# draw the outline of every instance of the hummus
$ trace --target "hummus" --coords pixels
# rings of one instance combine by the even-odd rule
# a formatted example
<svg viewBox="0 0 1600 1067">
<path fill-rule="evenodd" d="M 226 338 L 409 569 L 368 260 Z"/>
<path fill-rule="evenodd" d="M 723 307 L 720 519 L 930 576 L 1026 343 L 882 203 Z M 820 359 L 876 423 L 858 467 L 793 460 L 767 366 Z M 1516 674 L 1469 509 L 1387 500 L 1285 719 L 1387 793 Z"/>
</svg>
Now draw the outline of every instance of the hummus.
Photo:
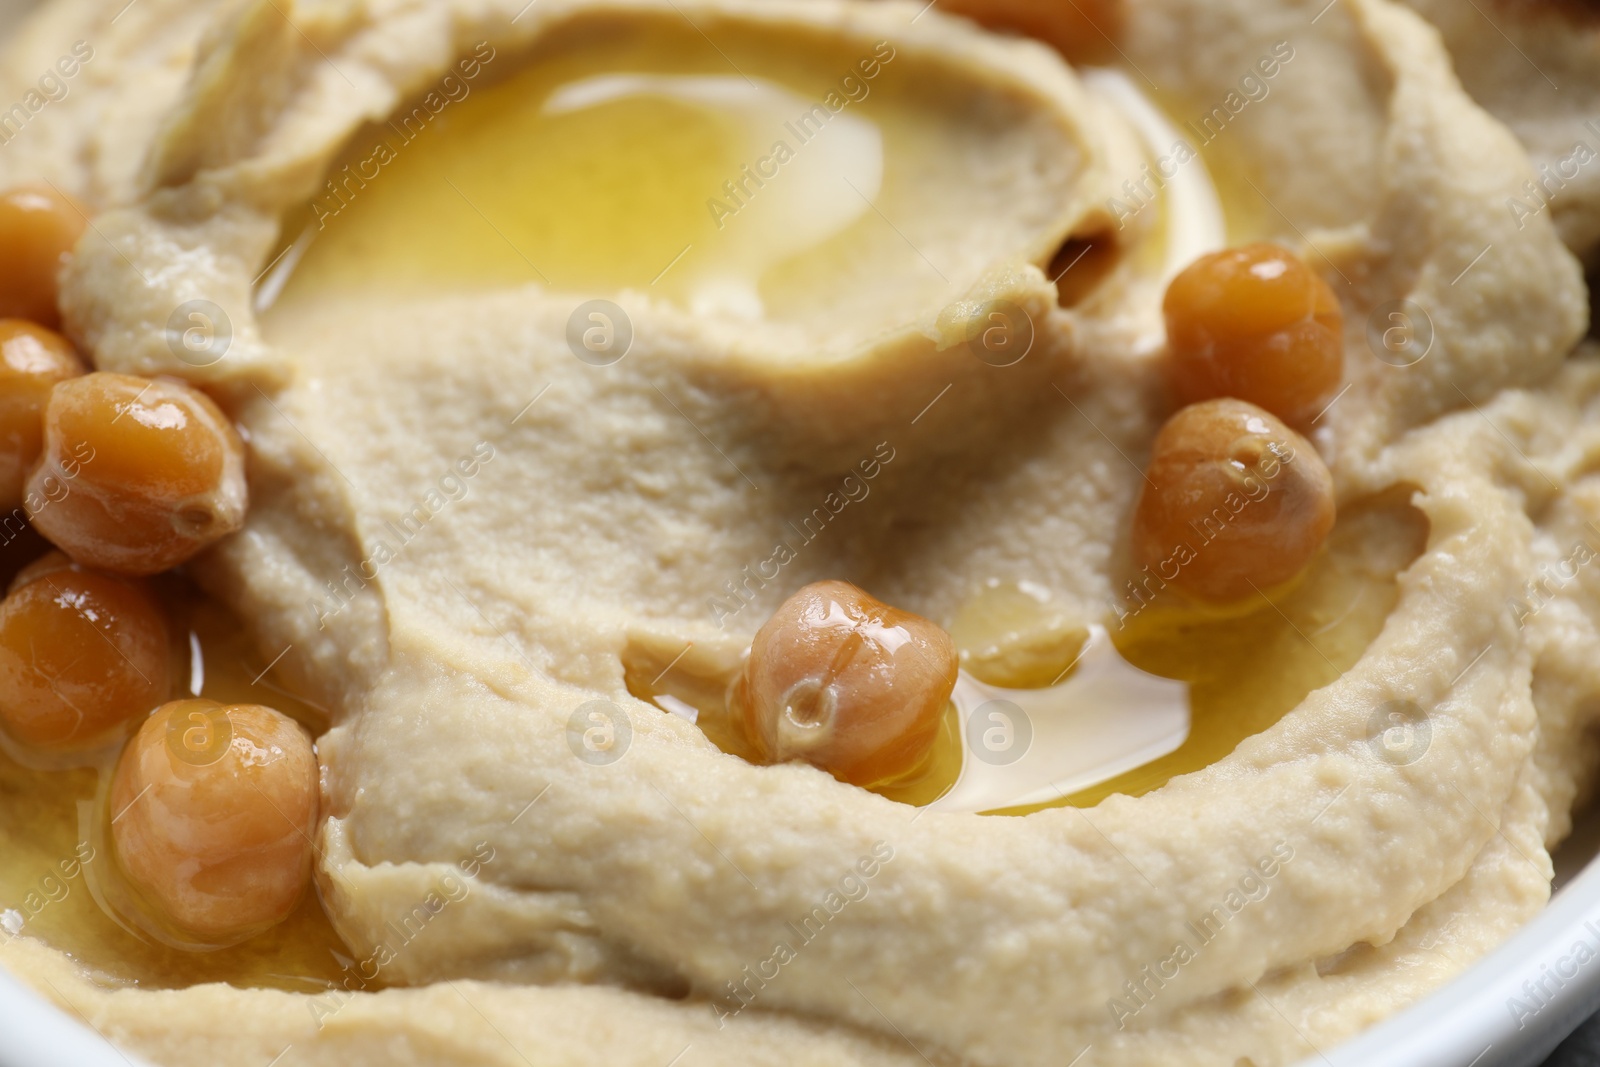
<svg viewBox="0 0 1600 1067">
<path fill-rule="evenodd" d="M 1518 220 L 1549 212 L 1568 246 L 1595 267 L 1594 251 L 1600 244 L 1600 18 L 1593 6 L 1580 3 L 1498 3 L 1483 12 L 1436 0 L 1407 0 L 1439 28 L 1472 97 L 1511 127 L 1528 151 L 1537 173 L 1505 205 Z"/>
<path fill-rule="evenodd" d="M 1326 1049 L 1461 972 L 1546 903 L 1551 861 L 1593 762 L 1588 732 L 1599 692 L 1600 351 L 1575 348 L 1587 327 L 1584 283 L 1548 212 L 1515 220 L 1504 205 L 1534 173 L 1515 137 L 1463 93 L 1436 32 L 1395 4 L 1154 0 L 1129 7 L 1117 48 L 1124 75 L 1183 122 L 1169 161 L 1142 159 L 1134 124 L 1041 45 L 993 36 L 918 4 L 815 0 L 370 0 L 309 4 L 141 0 L 113 24 L 116 4 L 54 0 L 13 45 L 3 70 L 33 70 L 82 38 L 96 50 L 51 134 L 0 152 L 0 180 L 48 176 L 102 208 L 64 280 L 65 321 L 103 370 L 184 375 L 226 396 L 250 443 L 250 522 L 196 568 L 206 587 L 247 621 L 266 660 L 332 719 L 319 744 L 325 794 L 317 873 L 324 907 L 351 954 L 327 989 L 297 993 L 216 983 L 164 990 L 110 983 L 27 935 L 0 942 L 0 960 L 119 1045 L 162 1063 L 984 1064 L 1288 1063 Z M 1348 388 L 1314 426 L 1345 510 L 1390 501 L 1365 550 L 1427 530 L 1391 580 L 1389 607 L 1338 667 L 1313 633 L 1298 635 L 1330 671 L 1232 749 L 1163 783 L 1015 817 L 918 811 L 799 765 L 752 766 L 629 690 L 628 664 L 650 659 L 690 672 L 736 656 L 768 612 L 805 581 L 847 577 L 896 605 L 948 624 L 991 578 L 1035 583 L 1070 615 L 1116 627 L 1128 578 L 1121 549 L 1150 441 L 1172 406 L 1159 375 L 1163 245 L 1182 229 L 1161 187 L 1200 152 L 1222 191 L 1229 239 L 1271 238 L 1299 248 L 1344 304 Z M 484 91 L 552 41 L 623 38 L 643 26 L 714 45 L 677 72 L 722 77 L 793 50 L 785 90 L 816 97 L 882 45 L 893 51 L 862 107 L 904 107 L 904 136 L 886 134 L 881 196 L 812 265 L 763 290 L 762 316 L 634 286 L 610 294 L 632 333 L 624 359 L 584 360 L 568 330 L 585 299 L 513 273 L 469 285 L 453 267 L 396 282 L 390 257 L 364 264 L 383 285 L 323 260 L 325 285 L 287 284 L 263 312 L 259 287 L 346 152 L 365 159 L 368 125 L 408 112 L 476 58 Z M 1111 234 L 1122 252 L 1088 296 L 1062 308 L 1047 268 L 1064 242 Z M 1022 311 L 1035 345 L 1010 367 L 975 357 L 971 325 L 994 306 Z M 169 318 L 194 300 L 221 310 L 231 340 L 215 361 L 168 343 Z M 870 491 L 771 569 L 789 524 L 871 469 Z M 620 755 L 600 761 L 574 740 L 593 701 L 610 702 Z"/>
</svg>

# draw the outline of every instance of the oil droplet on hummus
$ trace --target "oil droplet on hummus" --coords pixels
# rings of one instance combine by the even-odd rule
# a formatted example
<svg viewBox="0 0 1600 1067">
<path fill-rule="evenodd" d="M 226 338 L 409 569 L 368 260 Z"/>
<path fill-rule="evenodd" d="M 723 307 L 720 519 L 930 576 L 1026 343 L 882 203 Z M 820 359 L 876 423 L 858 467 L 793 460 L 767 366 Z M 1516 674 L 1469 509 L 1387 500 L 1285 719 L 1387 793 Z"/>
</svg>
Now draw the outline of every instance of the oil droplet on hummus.
<svg viewBox="0 0 1600 1067">
<path fill-rule="evenodd" d="M 698 313 L 753 319 L 763 315 L 760 281 L 773 267 L 835 237 L 867 213 L 883 186 L 884 144 L 878 125 L 859 113 L 818 114 L 816 102 L 771 81 L 732 75 L 601 72 L 555 84 L 548 65 L 537 64 L 448 105 L 419 135 L 394 121 L 355 141 L 329 171 L 329 190 L 284 227 L 295 248 L 285 259 L 288 281 L 279 298 L 289 304 L 302 294 L 349 286 L 476 288 L 536 283 L 575 294 L 649 290 Z M 260 298 L 265 304 L 278 295 L 270 279 Z"/>
<path fill-rule="evenodd" d="M 1005 582 L 990 578 L 979 593 L 962 607 L 949 628 L 958 649 L 962 668 L 982 682 L 1001 687 L 1022 689 L 1041 688 L 1060 682 L 1073 668 L 1089 636 L 1087 623 L 1053 601 L 1049 591 L 1031 581 Z"/>
</svg>

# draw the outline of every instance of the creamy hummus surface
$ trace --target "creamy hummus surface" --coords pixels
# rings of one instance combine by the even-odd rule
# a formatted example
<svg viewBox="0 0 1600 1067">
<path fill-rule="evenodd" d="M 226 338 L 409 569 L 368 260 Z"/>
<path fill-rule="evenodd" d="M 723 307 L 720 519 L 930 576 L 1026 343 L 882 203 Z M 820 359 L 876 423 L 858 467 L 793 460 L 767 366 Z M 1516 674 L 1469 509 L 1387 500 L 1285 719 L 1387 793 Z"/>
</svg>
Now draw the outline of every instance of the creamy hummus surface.
<svg viewBox="0 0 1600 1067">
<path fill-rule="evenodd" d="M 1440 0 L 1407 0 L 1439 28 L 1472 97 L 1511 127 L 1528 150 L 1536 172 L 1507 202 L 1507 210 L 1520 221 L 1544 213 L 1550 214 L 1567 244 L 1594 267 L 1600 240 L 1600 14 L 1593 5 L 1579 2 L 1537 3 L 1500 2 L 1485 12 Z"/>
<path fill-rule="evenodd" d="M 0 939 L 0 962 L 128 1051 L 162 1064 L 1046 1064 L 1291 1063 L 1325 1050 L 1458 975 L 1543 907 L 1571 809 L 1589 785 L 1600 684 L 1600 352 L 1587 342 L 1581 211 L 1508 212 L 1535 172 L 1513 133 L 1463 92 L 1439 35 L 1410 10 L 1385 2 L 1143 0 L 1128 6 L 1114 55 L 1122 84 L 1165 107 L 1178 142 L 1145 146 L 1122 98 L 1041 46 L 898 0 L 347 0 L 327 3 L 51 0 L 9 45 L 0 86 L 11 100 L 81 40 L 92 52 L 69 96 L 45 106 L 0 154 L 0 184 L 48 178 L 98 209 L 63 283 L 66 324 L 101 369 L 189 377 L 225 397 L 250 445 L 251 517 L 196 569 L 297 691 L 328 710 L 317 877 L 323 904 L 351 954 L 327 991 L 121 986 L 29 936 Z M 761 767 L 719 750 L 695 724 L 633 695 L 629 673 L 716 672 L 803 583 L 839 577 L 947 626 L 991 578 L 1045 587 L 1072 617 L 1116 628 L 1129 609 L 1125 533 L 1152 437 L 1175 404 L 1162 387 L 1160 295 L 1186 222 L 1164 197 L 1185 167 L 1204 165 L 1221 191 L 1229 241 L 1270 238 L 1297 249 L 1338 294 L 1346 320 L 1345 389 L 1312 428 L 1348 512 L 1387 501 L 1356 554 L 1379 556 L 1419 529 L 1370 640 L 1336 668 L 1313 632 L 1294 635 L 1330 668 L 1281 719 L 1153 791 L 1008 816 L 921 812 L 797 764 Z M 677 73 L 772 78 L 814 103 L 872 59 L 871 95 L 828 110 L 887 116 L 879 196 L 757 311 L 692 258 L 613 292 L 564 292 L 497 227 L 486 186 L 435 181 L 410 217 L 421 234 L 435 211 L 474 225 L 506 269 L 486 280 L 454 265 L 449 243 L 360 257 L 361 240 L 397 240 L 372 205 L 410 183 L 453 109 L 562 49 L 644 49 L 657 32 L 685 42 Z M 1124 250 L 1091 294 L 1063 308 L 1050 264 L 1065 241 L 1110 236 Z M 968 326 L 996 303 L 1025 315 L 1035 340 L 1017 363 L 979 359 Z M 405 114 L 439 126 L 335 189 L 371 129 Z M 170 344 L 169 318 L 195 300 L 219 311 L 229 339 L 219 358 Z M 320 233 L 269 300 L 261 292 L 296 236 L 286 218 Z M 601 759 L 581 743 L 597 700 L 623 739 Z M 622 359 L 582 358 L 594 322 L 632 337 Z M 575 313 L 598 296 L 622 312 L 602 322 Z M 756 225 L 763 187 L 725 223 Z"/>
</svg>

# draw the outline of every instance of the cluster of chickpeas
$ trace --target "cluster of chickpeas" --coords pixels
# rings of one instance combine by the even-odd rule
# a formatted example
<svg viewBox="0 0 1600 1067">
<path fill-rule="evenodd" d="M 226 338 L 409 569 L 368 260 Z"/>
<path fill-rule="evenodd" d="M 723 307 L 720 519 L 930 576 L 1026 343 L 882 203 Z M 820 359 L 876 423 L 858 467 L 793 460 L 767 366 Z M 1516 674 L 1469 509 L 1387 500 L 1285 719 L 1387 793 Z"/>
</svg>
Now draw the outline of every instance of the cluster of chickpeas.
<svg viewBox="0 0 1600 1067">
<path fill-rule="evenodd" d="M 173 698 L 175 650 L 166 609 L 148 577 L 182 564 L 243 524 L 247 505 L 243 445 L 229 418 L 209 396 L 183 381 L 91 371 L 59 327 L 56 278 L 88 223 L 82 207 L 52 187 L 23 187 L 0 193 L 0 514 L 21 514 L 55 549 L 20 570 L 0 603 L 0 725 L 13 746 L 95 766 L 115 755 L 107 816 L 118 871 L 157 927 L 196 947 L 234 943 L 288 917 L 308 884 L 318 797 L 316 760 L 310 737 L 295 721 L 268 707 Z"/>
<path fill-rule="evenodd" d="M 1164 300 L 1170 385 L 1184 406 L 1166 421 L 1155 440 L 1131 528 L 1132 558 L 1195 605 L 1226 606 L 1265 596 L 1303 574 L 1330 532 L 1336 515 L 1331 474 L 1310 443 L 1290 426 L 1309 427 L 1332 401 L 1342 377 L 1342 313 L 1329 286 L 1290 251 L 1271 244 L 1253 244 L 1202 257 L 1172 280 Z M 758 632 L 743 670 L 729 692 L 732 711 L 763 760 L 804 760 L 856 785 L 878 785 L 916 771 L 930 752 L 958 675 L 958 654 L 948 633 L 930 621 L 895 609 L 844 581 L 824 581 L 807 586 L 786 601 Z"/>
<path fill-rule="evenodd" d="M 1132 537 L 1135 559 L 1195 601 L 1224 605 L 1256 597 L 1301 575 L 1321 547 L 1336 520 L 1332 475 L 1311 444 L 1292 427 L 1309 428 L 1336 398 L 1343 371 L 1342 311 L 1330 287 L 1292 252 L 1272 244 L 1256 243 L 1202 257 L 1172 280 L 1164 300 L 1171 383 L 1184 406 L 1158 432 L 1133 521 Z"/>
<path fill-rule="evenodd" d="M 163 923 L 202 945 L 229 944 L 287 918 L 308 882 L 317 806 L 317 766 L 311 740 L 297 723 L 271 708 L 172 698 L 173 647 L 163 606 L 144 578 L 180 565 L 243 523 L 247 504 L 243 446 L 229 419 L 211 398 L 184 382 L 89 371 L 58 325 L 55 278 L 86 223 L 80 208 L 55 190 L 20 189 L 0 199 L 0 413 L 0 510 L 20 509 L 56 550 L 22 569 L 0 603 L 0 721 L 12 743 L 43 750 L 105 752 L 119 748 L 110 791 L 111 838 L 121 874 Z M 1201 258 L 1172 281 L 1164 303 L 1172 387 L 1184 404 L 1157 433 L 1131 529 L 1132 557 L 1196 603 L 1235 603 L 1295 579 L 1318 552 L 1335 519 L 1331 475 L 1301 434 L 1329 402 L 1342 377 L 1341 311 L 1329 287 L 1289 251 L 1258 243 Z M 945 630 L 838 580 L 801 588 L 761 627 L 729 697 L 734 717 L 763 761 L 804 760 L 858 785 L 878 785 L 915 772 L 928 756 L 958 677 L 958 653 Z"/>
</svg>

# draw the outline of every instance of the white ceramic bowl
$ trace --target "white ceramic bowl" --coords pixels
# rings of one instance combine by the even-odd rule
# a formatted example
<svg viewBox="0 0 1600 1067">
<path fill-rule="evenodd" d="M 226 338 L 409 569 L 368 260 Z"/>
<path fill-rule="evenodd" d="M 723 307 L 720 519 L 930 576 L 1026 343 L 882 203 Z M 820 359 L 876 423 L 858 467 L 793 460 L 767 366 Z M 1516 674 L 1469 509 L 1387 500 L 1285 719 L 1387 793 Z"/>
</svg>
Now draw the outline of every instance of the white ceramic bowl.
<svg viewBox="0 0 1600 1067">
<path fill-rule="evenodd" d="M 145 1063 L 117 1049 L 90 1029 L 61 1012 L 0 969 L 0 1067 L 146 1067 Z"/>
<path fill-rule="evenodd" d="M 1557 889 L 1546 909 L 1499 947 L 1440 990 L 1339 1047 L 1308 1056 L 1299 1067 L 1533 1067 L 1600 1006 L 1600 858 L 1600 815 L 1592 814 L 1579 821 L 1570 839 L 1555 855 Z M 1573 959 L 1574 946 L 1582 942 L 1594 956 L 1580 966 Z M 1524 984 L 1543 981 L 1543 990 L 1532 997 Z"/>
<path fill-rule="evenodd" d="M 1586 1018 L 1600 1008 L 1600 861 L 1600 817 L 1582 824 L 1557 858 L 1557 892 L 1545 911 L 1470 970 L 1429 997 L 1337 1048 L 1318 1050 L 1307 1057 L 1301 1067 L 1533 1067 Z M 0 969 L 0 1067 L 145 1067 L 144 1063 L 118 1049 L 88 1027 L 64 1013 Z M 1523 983 L 1542 979 L 1551 993 L 1535 1014 L 1519 1019 L 1510 1000 L 1530 1002 Z M 4 37 L 35 0 L 0 0 L 0 37 Z M 1586 966 L 1571 967 L 1571 952 L 1581 941 L 1597 954 Z"/>
</svg>

